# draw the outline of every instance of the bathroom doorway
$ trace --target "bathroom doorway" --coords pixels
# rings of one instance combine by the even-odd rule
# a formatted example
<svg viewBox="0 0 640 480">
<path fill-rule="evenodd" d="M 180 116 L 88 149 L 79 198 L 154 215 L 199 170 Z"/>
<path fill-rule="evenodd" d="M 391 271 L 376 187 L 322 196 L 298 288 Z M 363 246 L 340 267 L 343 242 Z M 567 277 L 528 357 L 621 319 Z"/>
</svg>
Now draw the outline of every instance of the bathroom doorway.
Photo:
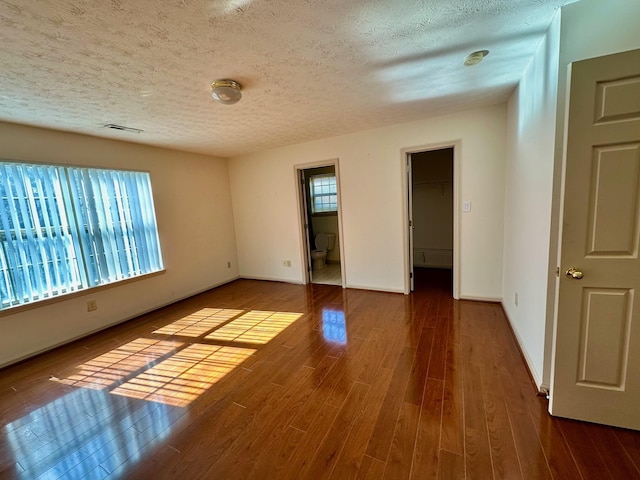
<svg viewBox="0 0 640 480">
<path fill-rule="evenodd" d="M 339 176 L 337 170 L 337 161 L 331 163 L 296 166 L 296 176 L 299 187 L 301 230 L 304 249 L 305 283 L 326 284 L 344 286 L 344 275 L 341 243 L 341 223 L 339 197 Z"/>
</svg>

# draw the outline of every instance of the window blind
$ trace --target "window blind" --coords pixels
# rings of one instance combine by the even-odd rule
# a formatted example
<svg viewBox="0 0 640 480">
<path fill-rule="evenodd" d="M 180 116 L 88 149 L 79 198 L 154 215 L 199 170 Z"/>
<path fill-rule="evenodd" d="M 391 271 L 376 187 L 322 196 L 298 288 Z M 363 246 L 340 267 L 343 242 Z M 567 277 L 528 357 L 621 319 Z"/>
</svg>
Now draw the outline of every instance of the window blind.
<svg viewBox="0 0 640 480">
<path fill-rule="evenodd" d="M 113 282 L 163 269 L 149 173 L 141 172 L 0 162 L 0 195 L 2 202 L 0 209 L 0 307 L 5 308 Z"/>
</svg>

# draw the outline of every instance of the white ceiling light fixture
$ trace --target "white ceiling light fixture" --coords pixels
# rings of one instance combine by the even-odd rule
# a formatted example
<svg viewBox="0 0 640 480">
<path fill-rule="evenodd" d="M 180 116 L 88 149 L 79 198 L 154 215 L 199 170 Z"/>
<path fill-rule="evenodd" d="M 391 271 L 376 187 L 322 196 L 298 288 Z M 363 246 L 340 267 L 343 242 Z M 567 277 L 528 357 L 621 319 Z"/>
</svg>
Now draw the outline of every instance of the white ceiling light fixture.
<svg viewBox="0 0 640 480">
<path fill-rule="evenodd" d="M 487 50 L 480 50 L 472 53 L 466 56 L 463 62 L 464 66 L 471 66 L 476 65 L 482 61 L 490 52 Z"/>
<path fill-rule="evenodd" d="M 237 103 L 242 98 L 241 86 L 238 82 L 228 79 L 215 80 L 211 85 L 211 95 L 213 99 L 223 104 L 228 105 Z"/>
</svg>

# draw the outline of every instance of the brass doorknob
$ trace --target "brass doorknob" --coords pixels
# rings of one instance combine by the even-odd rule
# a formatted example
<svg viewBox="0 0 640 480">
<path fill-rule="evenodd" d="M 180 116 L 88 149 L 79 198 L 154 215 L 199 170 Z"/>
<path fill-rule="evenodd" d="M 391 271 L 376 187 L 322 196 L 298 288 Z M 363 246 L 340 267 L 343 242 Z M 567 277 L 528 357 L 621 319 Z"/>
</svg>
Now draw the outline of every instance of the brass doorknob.
<svg viewBox="0 0 640 480">
<path fill-rule="evenodd" d="M 583 272 L 578 270 L 573 267 L 568 268 L 565 273 L 567 277 L 575 279 L 579 279 L 578 280 L 583 278 Z"/>
</svg>

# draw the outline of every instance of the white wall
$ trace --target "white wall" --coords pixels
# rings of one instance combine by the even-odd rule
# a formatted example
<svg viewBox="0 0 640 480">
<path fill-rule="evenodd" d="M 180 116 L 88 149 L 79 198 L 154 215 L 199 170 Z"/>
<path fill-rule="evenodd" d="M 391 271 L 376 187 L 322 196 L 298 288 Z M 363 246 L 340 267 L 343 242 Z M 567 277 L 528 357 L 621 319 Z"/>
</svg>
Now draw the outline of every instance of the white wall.
<svg viewBox="0 0 640 480">
<path fill-rule="evenodd" d="M 366 288 L 403 292 L 405 279 L 403 211 L 405 199 L 403 185 L 405 176 L 401 149 L 446 143 L 461 140 L 461 196 L 473 202 L 473 211 L 461 215 L 461 296 L 492 299 L 502 298 L 503 193 L 506 125 L 506 105 L 500 105 L 291 146 L 230 159 L 229 168 L 237 241 L 240 276 L 273 279 L 298 283 L 303 281 L 298 209 L 294 172 L 294 165 L 339 158 L 344 257 L 347 287 Z M 283 260 L 292 260 L 292 267 L 283 267 Z"/>
<path fill-rule="evenodd" d="M 557 14 L 508 104 L 508 121 L 506 178 L 503 305 L 538 387 L 545 383 L 543 379 L 547 314 L 547 291 L 549 275 L 549 242 L 550 234 L 557 88 L 560 22 L 560 15 Z M 516 293 L 518 297 L 517 306 L 515 300 Z"/>
<path fill-rule="evenodd" d="M 226 160 L 73 134 L 0 123 L 0 159 L 75 164 L 89 166 L 144 170 L 150 172 L 161 245 L 166 272 L 160 275 L 95 292 L 88 291 L 82 295 L 18 313 L 4 313 L 0 318 L 0 366 L 159 307 L 228 281 L 237 277 L 234 230 Z M 87 299 L 97 300 L 98 311 L 86 313 Z M 227 261 L 232 261 L 232 269 L 227 268 Z"/>
</svg>

